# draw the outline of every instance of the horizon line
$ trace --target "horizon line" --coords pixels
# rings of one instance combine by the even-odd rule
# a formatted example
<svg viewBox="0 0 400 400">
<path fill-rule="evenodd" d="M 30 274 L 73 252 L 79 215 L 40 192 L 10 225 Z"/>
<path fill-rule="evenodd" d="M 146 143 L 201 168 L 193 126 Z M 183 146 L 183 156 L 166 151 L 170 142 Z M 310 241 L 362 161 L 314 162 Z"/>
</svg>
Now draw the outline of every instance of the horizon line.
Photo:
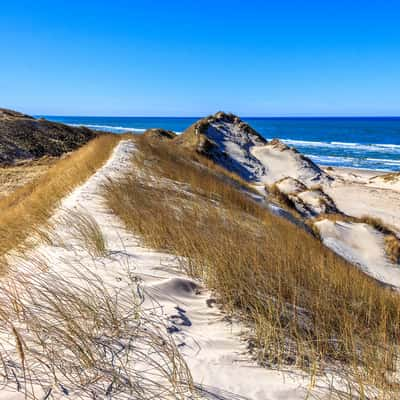
<svg viewBox="0 0 400 400">
<path fill-rule="evenodd" d="M 166 116 L 158 115 L 102 115 L 98 114 L 94 115 L 72 114 L 32 114 L 33 117 L 83 117 L 94 118 L 98 117 L 107 118 L 183 118 L 187 119 L 204 118 L 214 114 L 209 114 L 201 116 L 182 116 L 170 115 Z M 400 118 L 400 115 L 280 115 L 258 116 L 241 116 L 237 115 L 241 118 L 255 119 L 260 118 L 260 119 L 267 118 L 305 118 L 349 118 Z"/>
</svg>

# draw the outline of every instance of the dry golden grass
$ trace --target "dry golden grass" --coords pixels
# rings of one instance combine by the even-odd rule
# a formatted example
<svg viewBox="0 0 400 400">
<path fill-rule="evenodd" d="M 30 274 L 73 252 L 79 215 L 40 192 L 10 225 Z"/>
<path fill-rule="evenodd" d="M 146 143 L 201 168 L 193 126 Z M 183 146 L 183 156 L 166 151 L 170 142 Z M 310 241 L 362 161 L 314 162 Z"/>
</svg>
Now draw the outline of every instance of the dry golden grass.
<svg viewBox="0 0 400 400">
<path fill-rule="evenodd" d="M 150 143 L 140 137 L 137 142 L 140 153 L 133 162 L 132 168 L 122 180 L 106 185 L 105 192 L 110 208 L 125 221 L 126 226 L 142 236 L 148 245 L 183 256 L 182 266 L 190 275 L 202 279 L 208 287 L 215 291 L 227 311 L 237 313 L 254 328 L 253 351 L 259 362 L 266 365 L 295 364 L 313 373 L 323 371 L 326 365 L 336 365 L 349 382 L 358 388 L 361 399 L 364 385 L 372 384 L 385 389 L 388 399 L 398 387 L 387 379 L 388 372 L 398 372 L 398 348 L 400 337 L 400 298 L 398 294 L 379 285 L 373 280 L 326 248 L 316 239 L 290 223 L 271 214 L 229 183 L 226 176 L 206 167 L 197 165 L 171 145 Z"/>
<path fill-rule="evenodd" d="M 289 195 L 281 191 L 276 183 L 273 183 L 275 184 L 265 186 L 266 190 L 269 195 L 269 199 L 274 201 L 278 203 L 281 207 L 293 214 L 295 216 L 301 218 L 301 216 L 296 207 L 294 202 L 290 199 Z M 299 202 L 301 201 L 299 198 Z"/>
<path fill-rule="evenodd" d="M 92 257 L 103 257 L 107 255 L 107 243 L 100 226 L 92 216 L 81 210 L 73 212 L 70 210 L 62 216 L 63 224 L 70 226 L 74 237 L 83 248 L 85 248 Z"/>
<path fill-rule="evenodd" d="M 32 182 L 16 190 L 8 196 L 0 200 L 0 260 L 9 250 L 27 245 L 27 239 L 31 238 L 40 228 L 45 225 L 62 198 L 78 185 L 82 183 L 102 165 L 109 157 L 113 149 L 121 137 L 112 134 L 99 136 L 55 164 L 44 174 Z"/>
<path fill-rule="evenodd" d="M 58 159 L 56 158 L 42 158 L 44 159 L 19 164 L 19 165 L 0 167 L 0 199 L 10 194 L 17 189 L 29 183 L 43 175 L 51 166 L 55 164 Z"/>
<path fill-rule="evenodd" d="M 79 265 L 72 264 L 67 278 L 53 272 L 46 264 L 41 267 L 43 274 L 31 268 L 43 260 L 26 259 L 26 266 L 21 266 L 11 278 L 5 278 L 0 288 L 0 335 L 1 339 L 0 354 L 0 379 L 2 390 L 19 392 L 26 399 L 45 399 L 70 397 L 74 399 L 112 399 L 153 400 L 182 399 L 195 398 L 191 375 L 171 336 L 167 332 L 164 322 L 149 306 L 143 311 L 139 295 L 142 291 L 129 266 L 120 264 L 120 273 L 124 275 L 124 283 L 128 289 L 124 291 L 110 287 L 87 261 Z"/>
<path fill-rule="evenodd" d="M 393 263 L 397 263 L 400 264 L 400 241 L 397 236 L 396 236 L 392 234 L 390 235 L 386 235 L 385 238 L 385 249 L 386 253 Z"/>
<path fill-rule="evenodd" d="M 379 175 L 372 178 L 372 179 L 380 177 L 378 178 L 380 178 L 387 182 L 391 182 L 396 181 L 400 179 L 400 173 L 398 172 L 394 172 L 392 173 L 385 174 L 383 175 Z"/>
</svg>

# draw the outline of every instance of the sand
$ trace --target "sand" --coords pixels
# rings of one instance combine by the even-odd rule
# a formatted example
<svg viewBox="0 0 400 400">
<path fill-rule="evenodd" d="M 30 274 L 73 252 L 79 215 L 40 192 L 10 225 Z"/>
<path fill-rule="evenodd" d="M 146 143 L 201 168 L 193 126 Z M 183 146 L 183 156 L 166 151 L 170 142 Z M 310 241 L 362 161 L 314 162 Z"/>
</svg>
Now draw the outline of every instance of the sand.
<svg viewBox="0 0 400 400">
<path fill-rule="evenodd" d="M 321 399 L 335 399 L 328 387 L 334 382 L 336 390 L 342 389 L 338 376 L 320 377 L 311 385 L 310 377 L 295 369 L 280 371 L 261 367 L 254 362 L 248 352 L 246 338 L 247 328 L 238 321 L 228 319 L 215 301 L 214 294 L 202 286 L 201 282 L 194 281 L 180 271 L 178 260 L 175 256 L 144 247 L 141 238 L 126 230 L 120 220 L 109 211 L 101 194 L 101 185 L 109 179 L 119 179 L 130 166 L 130 158 L 137 151 L 132 141 L 122 141 L 115 149 L 109 161 L 84 184 L 64 199 L 54 218 L 56 234 L 70 246 L 62 247 L 51 244 L 42 244 L 32 250 L 35 255 L 45 257 L 53 270 L 67 278 L 72 274 L 71 268 L 85 264 L 93 274 L 103 280 L 110 291 L 121 294 L 130 289 L 126 284 L 126 270 L 121 266 L 128 265 L 132 268 L 131 272 L 141 283 L 144 295 L 143 309 L 155 311 L 155 305 L 164 333 L 172 338 L 190 370 L 200 398 L 219 400 L 301 400 L 306 398 L 312 385 L 313 395 Z M 367 273 L 383 281 L 400 287 L 400 271 L 388 264 L 382 245 L 383 237 L 365 224 L 334 223 L 330 221 L 321 221 L 318 225 L 326 245 L 345 256 Z M 399 210 L 400 198 L 387 189 L 372 188 L 358 178 L 345 171 L 336 170 L 331 172 L 336 178 L 334 183 L 328 182 L 326 189 L 344 211 L 383 214 L 387 220 L 395 209 Z M 73 229 L 63 216 L 82 210 L 98 223 L 106 240 L 108 252 L 105 256 L 93 258 L 75 239 Z M 0 400 L 23 399 L 23 393 L 17 394 L 11 388 L 0 390 Z M 284 172 L 283 166 L 287 160 L 276 156 L 274 178 L 281 176 Z M 295 169 L 299 166 L 294 163 L 286 171 L 294 174 L 296 179 L 305 175 L 304 171 Z M 374 200 L 373 195 L 380 199 L 375 208 L 371 207 Z M 314 182 L 312 175 L 307 175 L 306 183 Z M 59 390 L 55 398 L 64 398 Z M 77 392 L 75 397 L 82 394 Z"/>
<path fill-rule="evenodd" d="M 310 188 L 323 183 L 329 184 L 329 180 L 328 175 L 316 165 L 309 160 L 303 157 L 292 148 L 288 147 L 283 143 L 278 141 L 276 142 L 270 142 L 265 145 L 252 147 L 250 151 L 253 156 L 263 165 L 265 173 L 259 178 L 263 183 L 272 184 L 284 178 L 289 177 L 296 179 Z"/>
<path fill-rule="evenodd" d="M 371 184 L 371 179 L 382 174 L 375 171 L 361 170 L 341 168 L 335 168 L 328 171 L 335 179 L 334 183 L 328 187 L 324 187 L 325 192 L 333 199 L 339 209 L 346 214 L 356 217 L 369 216 L 381 219 L 386 224 L 394 228 L 400 235 L 400 192 L 375 179 Z"/>
<path fill-rule="evenodd" d="M 297 370 L 278 371 L 260 367 L 251 358 L 247 351 L 246 342 L 243 336 L 247 331 L 246 327 L 237 321 L 229 321 L 215 302 L 213 294 L 197 282 L 189 278 L 179 270 L 179 263 L 175 256 L 143 247 L 141 239 L 125 229 L 120 220 L 108 210 L 101 195 L 101 185 L 108 179 L 118 179 L 130 165 L 130 158 L 136 151 L 134 144 L 129 141 L 122 141 L 115 149 L 109 161 L 83 185 L 77 189 L 64 200 L 52 221 L 56 223 L 55 232 L 61 239 L 70 245 L 65 248 L 43 243 L 32 251 L 37 256 L 44 256 L 53 270 L 67 278 L 72 274 L 71 268 L 85 264 L 93 274 L 105 282 L 107 289 L 121 296 L 130 289 L 126 284 L 126 272 L 122 266 L 129 265 L 133 268 L 131 272 L 142 282 L 145 299 L 143 307 L 153 310 L 156 303 L 158 316 L 165 323 L 165 333 L 172 336 L 193 377 L 200 398 L 224 400 L 238 399 L 245 400 L 298 400 L 306 398 L 310 387 L 310 378 Z M 106 256 L 94 258 L 84 248 L 80 247 L 73 235 L 73 227 L 62 217 L 82 209 L 99 224 L 106 240 L 108 251 Z M 323 399 L 334 398 L 327 388 L 332 383 L 331 379 L 320 377 L 312 385 L 313 393 Z M 4 389 L 0 393 L 0 400 L 25 398 L 22 394 L 16 394 Z M 56 398 L 65 398 L 59 390 L 53 393 Z M 75 392 L 72 397 L 78 397 L 83 393 Z"/>
<path fill-rule="evenodd" d="M 219 162 L 228 169 L 233 165 L 239 165 L 245 170 L 235 169 L 261 192 L 265 194 L 265 186 L 275 185 L 288 196 L 301 216 L 306 219 L 329 213 L 340 213 L 355 217 L 371 217 L 379 219 L 400 236 L 400 177 L 396 176 L 388 180 L 385 174 L 374 171 L 339 168 L 321 168 L 293 148 L 277 140 L 271 141 L 265 144 L 252 139 L 236 125 L 222 121 L 218 126 L 219 130 L 212 127 L 212 139 L 223 144 L 223 151 L 228 157 L 219 157 Z M 387 284 L 398 286 L 400 282 L 396 272 L 400 267 L 386 259 L 383 235 L 371 227 L 369 236 L 360 234 L 364 228 L 358 224 L 348 226 L 346 230 L 336 225 L 331 226 L 327 223 L 320 226 L 323 241 L 337 253 L 361 268 L 365 272 Z M 269 209 L 276 214 L 287 217 L 287 213 L 277 205 L 271 205 Z M 373 253 L 379 249 L 380 257 Z M 386 275 L 386 268 L 390 271 Z M 230 161 L 224 164 L 225 159 Z"/>
<path fill-rule="evenodd" d="M 400 270 L 399 266 L 392 263 L 387 257 L 384 250 L 384 236 L 369 225 L 362 223 L 351 223 L 340 221 L 333 221 L 325 219 L 315 223 L 318 229 L 324 244 L 360 268 L 361 270 L 383 283 L 400 289 Z"/>
</svg>

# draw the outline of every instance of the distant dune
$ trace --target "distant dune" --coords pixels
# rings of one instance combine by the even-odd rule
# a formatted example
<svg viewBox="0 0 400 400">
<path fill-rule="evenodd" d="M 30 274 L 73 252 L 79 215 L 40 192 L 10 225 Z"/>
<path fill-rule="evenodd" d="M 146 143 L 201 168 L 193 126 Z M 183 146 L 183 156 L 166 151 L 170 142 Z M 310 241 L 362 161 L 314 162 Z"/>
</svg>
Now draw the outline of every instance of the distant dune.
<svg viewBox="0 0 400 400">
<path fill-rule="evenodd" d="M 329 181 L 330 177 L 319 167 L 309 159 L 284 143 L 276 139 L 268 142 L 255 130 L 237 116 L 223 112 L 219 112 L 211 116 L 200 120 L 187 129 L 182 135 L 176 138 L 176 142 L 209 157 L 222 166 L 238 174 L 243 178 L 247 180 L 264 184 L 271 184 L 288 176 L 295 178 L 306 184 L 318 184 Z"/>
<path fill-rule="evenodd" d="M 10 110 L 4 109 L 0 109 L 0 164 L 11 164 L 23 160 L 37 159 L 46 156 L 59 156 L 65 153 L 73 150 L 79 147 L 97 135 L 94 131 L 84 127 L 73 127 L 59 123 L 48 121 L 44 119 L 36 119 L 30 116 Z"/>
</svg>

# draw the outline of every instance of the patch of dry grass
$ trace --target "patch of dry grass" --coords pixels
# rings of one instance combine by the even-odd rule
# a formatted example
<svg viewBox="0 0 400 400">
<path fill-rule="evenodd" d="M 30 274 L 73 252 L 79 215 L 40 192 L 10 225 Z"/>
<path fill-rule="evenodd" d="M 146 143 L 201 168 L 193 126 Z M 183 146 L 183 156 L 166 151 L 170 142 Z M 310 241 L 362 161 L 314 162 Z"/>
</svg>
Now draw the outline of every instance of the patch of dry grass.
<svg viewBox="0 0 400 400">
<path fill-rule="evenodd" d="M 141 289 L 129 269 L 125 271 L 124 283 L 129 288 L 124 291 L 114 291 L 87 263 L 73 267 L 67 278 L 53 272 L 45 265 L 40 269 L 47 272 L 32 271 L 31 265 L 44 262 L 28 259 L 25 268 L 20 267 L 11 278 L 7 277 L 0 287 L 0 339 L 0 381 L 3 389 L 22 393 L 28 399 L 46 399 L 70 396 L 74 399 L 103 399 L 126 398 L 140 400 L 161 399 L 187 399 L 193 390 L 191 375 L 171 336 L 166 334 L 166 327 L 160 317 L 149 308 L 144 312 L 141 306 Z M 121 275 L 126 267 L 121 264 Z"/>
<path fill-rule="evenodd" d="M 292 213 L 297 217 L 301 218 L 301 214 L 298 211 L 294 202 L 290 199 L 289 195 L 281 191 L 276 183 L 273 184 L 265 186 L 266 190 L 270 196 L 275 201 L 286 210 Z M 301 199 L 299 199 L 299 202 L 301 202 Z"/>
<path fill-rule="evenodd" d="M 31 161 L 23 163 L 17 165 L 0 167 L 0 199 L 10 194 L 17 189 L 29 183 L 43 175 L 51 166 L 55 164 L 58 159 L 56 158 L 47 157 L 36 161 Z"/>
<path fill-rule="evenodd" d="M 385 238 L 385 249 L 386 253 L 393 263 L 397 263 L 400 264 L 400 241 L 397 236 L 393 235 L 386 235 Z"/>
<path fill-rule="evenodd" d="M 49 168 L 48 171 L 30 183 L 21 187 L 8 196 L 0 199 L 0 258 L 12 249 L 28 245 L 27 239 L 32 238 L 47 222 L 49 218 L 62 199 L 77 186 L 81 184 L 100 167 L 110 156 L 113 149 L 122 137 L 111 135 L 101 135 L 59 161 Z"/>
<path fill-rule="evenodd" d="M 71 227 L 71 230 L 74 237 L 80 244 L 84 248 L 85 248 L 92 257 L 103 257 L 107 255 L 107 243 L 100 226 L 94 218 L 90 215 L 81 210 L 73 212 L 70 210 L 62 216 L 63 223 Z"/>
<path fill-rule="evenodd" d="M 398 172 L 392 172 L 394 173 L 390 173 L 382 175 L 378 175 L 370 179 L 379 178 L 383 179 L 386 182 L 392 182 L 396 181 L 400 179 L 400 173 Z"/>
<path fill-rule="evenodd" d="M 240 314 L 253 328 L 254 336 L 252 348 L 259 362 L 268 365 L 295 364 L 313 373 L 323 371 L 326 366 L 336 365 L 351 384 L 355 384 L 362 393 L 364 385 L 373 384 L 385 389 L 389 399 L 392 392 L 398 390 L 397 384 L 387 379 L 389 372 L 398 371 L 398 349 L 400 334 L 400 298 L 397 293 L 383 287 L 325 247 L 317 240 L 302 230 L 286 221 L 271 214 L 229 183 L 226 177 L 207 167 L 194 164 L 191 159 L 167 144 L 152 144 L 143 139 L 137 139 L 140 154 L 133 162 L 132 168 L 122 180 L 105 185 L 105 193 L 110 207 L 125 222 L 126 226 L 142 236 L 149 246 L 183 256 L 182 266 L 190 275 L 202 279 L 208 287 L 215 291 L 227 311 Z"/>
</svg>

